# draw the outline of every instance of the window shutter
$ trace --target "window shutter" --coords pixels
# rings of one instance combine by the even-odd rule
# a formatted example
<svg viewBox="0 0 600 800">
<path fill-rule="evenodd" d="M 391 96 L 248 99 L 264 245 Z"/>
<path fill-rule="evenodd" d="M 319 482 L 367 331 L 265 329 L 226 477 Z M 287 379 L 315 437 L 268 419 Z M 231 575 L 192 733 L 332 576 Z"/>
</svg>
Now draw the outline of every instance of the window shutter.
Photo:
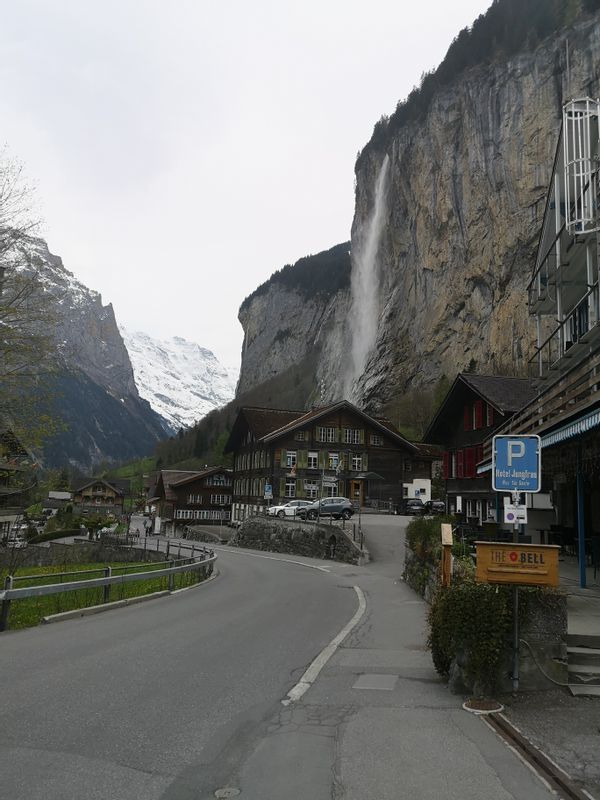
<svg viewBox="0 0 600 800">
<path fill-rule="evenodd" d="M 281 462 L 281 450 L 279 449 L 275 449 L 274 454 L 274 464 L 275 466 L 279 466 Z"/>
<path fill-rule="evenodd" d="M 284 498 L 285 496 L 285 480 L 287 480 L 283 477 L 280 478 L 279 494 L 279 498 Z"/>
<path fill-rule="evenodd" d="M 327 451 L 323 450 L 320 450 L 318 459 L 319 467 L 320 469 L 324 469 L 327 465 Z"/>
<path fill-rule="evenodd" d="M 475 411 L 475 424 L 474 428 L 479 429 L 483 427 L 483 400 L 477 400 L 474 405 Z"/>
<path fill-rule="evenodd" d="M 299 498 L 303 498 L 305 497 L 304 490 L 304 483 L 302 479 L 296 479 L 296 497 Z"/>
<path fill-rule="evenodd" d="M 336 437 L 335 441 L 339 444 L 342 440 L 342 430 L 338 428 L 337 430 L 336 428 Z"/>
<path fill-rule="evenodd" d="M 367 470 L 368 472 L 368 454 L 363 452 L 362 457 L 362 471 L 366 472 Z"/>
<path fill-rule="evenodd" d="M 297 457 L 297 464 L 298 468 L 302 468 L 303 469 L 307 468 L 308 458 L 308 451 L 304 450 L 299 450 Z"/>
<path fill-rule="evenodd" d="M 465 478 L 471 478 L 475 477 L 475 462 L 476 448 L 467 448 L 465 451 Z"/>
<path fill-rule="evenodd" d="M 487 427 L 491 427 L 494 423 L 494 410 L 492 406 L 488 404 L 487 405 Z"/>
<path fill-rule="evenodd" d="M 469 405 L 464 405 L 464 430 L 467 431 L 471 430 L 471 419 L 472 421 L 471 413 L 471 409 Z"/>
<path fill-rule="evenodd" d="M 280 465 L 283 469 L 287 467 L 287 453 L 286 449 L 281 448 L 280 459 Z"/>
<path fill-rule="evenodd" d="M 457 478 L 464 478 L 464 450 L 458 450 L 456 456 L 457 454 Z"/>
<path fill-rule="evenodd" d="M 362 446 L 365 442 L 365 433 L 364 429 L 361 429 L 359 435 L 359 442 Z"/>
<path fill-rule="evenodd" d="M 442 477 L 444 480 L 448 480 L 449 474 L 449 454 L 447 451 L 443 453 L 442 462 Z"/>
<path fill-rule="evenodd" d="M 476 449 L 476 453 L 475 462 L 476 464 L 482 461 L 483 459 L 483 445 L 479 445 Z"/>
</svg>

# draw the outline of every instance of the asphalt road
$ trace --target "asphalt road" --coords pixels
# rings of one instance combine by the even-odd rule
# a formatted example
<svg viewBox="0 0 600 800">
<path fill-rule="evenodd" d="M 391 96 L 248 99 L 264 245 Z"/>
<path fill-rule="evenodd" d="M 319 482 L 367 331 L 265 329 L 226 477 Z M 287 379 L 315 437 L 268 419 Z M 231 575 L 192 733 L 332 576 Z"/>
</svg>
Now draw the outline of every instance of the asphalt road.
<svg viewBox="0 0 600 800">
<path fill-rule="evenodd" d="M 295 558 L 218 547 L 220 575 L 214 580 L 186 592 L 131 607 L 0 637 L 0 674 L 4 687 L 0 726 L 0 798 L 8 800 L 192 800 L 238 796 L 243 800 L 441 800 L 550 800 L 551 794 L 480 719 L 461 710 L 462 698 L 451 695 L 435 673 L 426 646 L 425 605 L 401 580 L 405 518 L 367 515 L 362 520 L 374 561 L 365 568 L 298 558 L 313 567 L 290 563 Z M 286 695 L 299 681 L 309 663 L 357 613 L 357 585 L 367 600 L 364 614 L 298 700 L 288 704 Z"/>
<path fill-rule="evenodd" d="M 151 799 L 162 797 L 192 798 L 212 797 L 238 757 L 260 734 L 263 724 L 312 659 L 353 615 L 357 605 L 355 592 L 338 588 L 339 578 L 333 574 L 287 562 L 225 553 L 218 560 L 219 576 L 208 583 L 170 597 L 75 620 L 3 634 L 0 643 L 0 673 L 3 685 L 0 730 L 0 797 L 14 800 Z"/>
</svg>

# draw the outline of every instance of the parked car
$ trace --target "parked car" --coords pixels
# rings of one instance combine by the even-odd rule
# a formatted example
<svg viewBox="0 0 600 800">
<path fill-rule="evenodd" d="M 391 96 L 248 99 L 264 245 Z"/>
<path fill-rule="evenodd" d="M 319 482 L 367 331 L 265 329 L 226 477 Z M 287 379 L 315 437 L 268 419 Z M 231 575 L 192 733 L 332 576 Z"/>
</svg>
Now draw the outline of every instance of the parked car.
<svg viewBox="0 0 600 800">
<path fill-rule="evenodd" d="M 280 518 L 299 516 L 299 510 L 312 504 L 310 500 L 293 500 L 283 504 L 268 507 L 266 514 L 270 516 L 276 516 Z"/>
<path fill-rule="evenodd" d="M 401 505 L 398 513 L 406 515 L 422 515 L 426 512 L 425 505 L 420 498 L 412 498 L 404 501 Z"/>
<path fill-rule="evenodd" d="M 349 499 L 341 497 L 331 497 L 318 500 L 305 507 L 300 510 L 299 515 L 302 519 L 308 519 L 313 520 L 320 516 L 331 517 L 335 519 L 349 519 L 354 513 L 354 509 L 352 503 Z"/>
<path fill-rule="evenodd" d="M 441 514 L 445 514 L 446 510 L 445 502 L 438 500 L 430 500 L 425 502 L 425 513 L 430 515 Z"/>
</svg>

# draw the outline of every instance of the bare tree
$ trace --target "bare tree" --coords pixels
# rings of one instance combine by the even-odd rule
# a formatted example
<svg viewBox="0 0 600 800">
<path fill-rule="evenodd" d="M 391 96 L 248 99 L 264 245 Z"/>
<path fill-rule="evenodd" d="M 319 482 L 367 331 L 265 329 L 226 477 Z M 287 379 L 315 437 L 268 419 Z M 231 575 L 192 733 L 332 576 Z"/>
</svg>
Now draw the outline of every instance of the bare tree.
<svg viewBox="0 0 600 800">
<path fill-rule="evenodd" d="M 22 165 L 10 157 L 5 149 L 0 151 L 0 413 L 20 434 L 33 443 L 48 429 L 50 419 L 36 410 L 44 394 L 44 380 L 52 370 L 53 328 L 55 318 L 56 298 L 46 291 L 32 262 L 31 248 L 38 223 L 34 216 L 34 188 L 25 182 Z"/>
</svg>

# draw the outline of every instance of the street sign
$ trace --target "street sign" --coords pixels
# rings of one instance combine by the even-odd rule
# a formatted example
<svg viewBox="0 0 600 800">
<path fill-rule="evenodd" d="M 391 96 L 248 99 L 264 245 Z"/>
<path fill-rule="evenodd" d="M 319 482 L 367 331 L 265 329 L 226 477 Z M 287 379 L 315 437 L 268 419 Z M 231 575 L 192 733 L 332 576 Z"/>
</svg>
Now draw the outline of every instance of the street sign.
<svg viewBox="0 0 600 800">
<path fill-rule="evenodd" d="M 515 585 L 558 586 L 558 560 L 559 546 L 551 545 L 529 545 L 509 543 L 485 542 L 476 542 L 476 578 L 477 582 L 498 583 L 507 583 Z"/>
<path fill-rule="evenodd" d="M 273 499 L 273 494 L 272 485 L 268 484 L 265 484 L 264 489 L 264 498 L 265 500 L 269 500 Z"/>
<path fill-rule="evenodd" d="M 517 436 L 519 435 L 505 436 L 493 436 L 492 463 L 492 486 L 495 492 L 539 492 L 541 488 L 541 441 L 539 436 L 535 435 Z"/>
<path fill-rule="evenodd" d="M 504 522 L 510 524 L 527 524 L 527 510 L 526 506 L 520 505 L 506 504 L 504 507 Z"/>
</svg>

